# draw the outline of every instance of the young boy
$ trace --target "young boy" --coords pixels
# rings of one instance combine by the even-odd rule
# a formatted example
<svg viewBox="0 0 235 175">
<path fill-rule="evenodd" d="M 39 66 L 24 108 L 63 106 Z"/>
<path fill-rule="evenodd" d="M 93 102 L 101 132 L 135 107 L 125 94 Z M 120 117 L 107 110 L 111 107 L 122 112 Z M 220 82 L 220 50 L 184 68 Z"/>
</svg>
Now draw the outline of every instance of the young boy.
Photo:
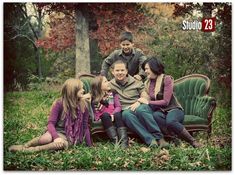
<svg viewBox="0 0 235 175">
<path fill-rule="evenodd" d="M 111 53 L 107 58 L 103 60 L 101 72 L 101 75 L 107 77 L 109 70 L 110 67 L 115 61 L 120 60 L 127 62 L 128 67 L 128 71 L 129 75 L 133 76 L 135 79 L 140 80 L 144 80 L 146 76 L 144 71 L 141 68 L 142 63 L 146 60 L 146 57 L 140 49 L 136 48 L 134 48 L 133 37 L 132 33 L 126 31 L 122 33 L 120 37 L 120 45 L 121 49 L 116 50 Z"/>
</svg>

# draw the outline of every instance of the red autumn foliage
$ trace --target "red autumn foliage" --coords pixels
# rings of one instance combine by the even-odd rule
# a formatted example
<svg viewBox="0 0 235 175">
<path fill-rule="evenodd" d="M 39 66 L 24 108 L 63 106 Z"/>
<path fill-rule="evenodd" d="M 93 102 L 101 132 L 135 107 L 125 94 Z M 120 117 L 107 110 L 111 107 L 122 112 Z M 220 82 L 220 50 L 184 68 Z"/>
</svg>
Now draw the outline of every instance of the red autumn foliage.
<svg viewBox="0 0 235 175">
<path fill-rule="evenodd" d="M 73 47 L 75 44 L 75 27 L 72 26 L 75 26 L 73 19 L 72 19 L 68 16 L 63 17 L 65 18 L 57 18 L 51 15 L 50 18 L 50 28 L 49 35 L 37 41 L 37 45 L 46 49 L 51 49 L 55 51 L 59 51 L 64 50 L 64 49 Z"/>
<path fill-rule="evenodd" d="M 102 55 L 107 55 L 113 50 L 119 46 L 119 41 L 118 39 L 121 32 L 125 30 L 131 30 L 135 35 L 140 27 L 143 27 L 149 24 L 151 24 L 151 20 L 147 17 L 143 13 L 139 11 L 138 4 L 134 3 L 101 3 L 97 4 L 91 3 L 83 8 L 87 8 L 90 18 L 90 25 L 97 25 L 96 30 L 90 30 L 89 34 L 91 38 L 98 40 L 98 44 L 100 51 Z M 44 8 L 50 15 L 50 29 L 49 35 L 37 41 L 37 45 L 46 49 L 51 49 L 55 51 L 58 51 L 75 46 L 75 18 L 73 14 L 75 8 L 79 8 L 79 4 L 75 4 L 70 3 L 66 4 L 60 3 L 37 3 L 38 8 Z M 65 13 L 64 18 L 57 18 L 52 15 L 53 11 L 57 12 L 61 12 Z"/>
</svg>

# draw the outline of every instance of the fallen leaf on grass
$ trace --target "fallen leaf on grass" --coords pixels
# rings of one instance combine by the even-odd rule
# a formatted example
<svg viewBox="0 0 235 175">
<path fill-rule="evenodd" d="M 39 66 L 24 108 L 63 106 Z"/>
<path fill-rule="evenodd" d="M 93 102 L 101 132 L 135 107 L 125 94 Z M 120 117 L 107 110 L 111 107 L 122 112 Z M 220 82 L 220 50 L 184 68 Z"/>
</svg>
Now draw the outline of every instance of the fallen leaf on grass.
<svg viewBox="0 0 235 175">
<path fill-rule="evenodd" d="M 144 161 L 145 163 L 146 160 L 145 159 L 141 159 L 136 163 L 136 167 L 138 167 L 142 165 Z"/>
<path fill-rule="evenodd" d="M 100 161 L 96 161 L 95 164 L 97 165 L 101 165 L 103 163 Z"/>
<path fill-rule="evenodd" d="M 128 166 L 129 162 L 126 161 L 123 166 L 124 167 L 126 168 Z"/>
<path fill-rule="evenodd" d="M 164 155 L 160 157 L 162 158 L 161 159 L 165 161 L 168 161 L 170 159 L 169 155 Z"/>
<path fill-rule="evenodd" d="M 131 145 L 135 143 L 135 140 L 134 142 L 135 138 L 129 138 L 129 145 Z"/>
<path fill-rule="evenodd" d="M 170 160 L 170 155 L 168 150 L 164 149 L 161 149 L 163 150 L 159 150 L 161 151 L 157 154 L 156 155 L 153 159 L 154 162 L 159 166 L 164 164 L 168 161 Z"/>
<path fill-rule="evenodd" d="M 145 153 L 150 151 L 150 148 L 142 147 L 141 146 L 140 150 Z"/>
<path fill-rule="evenodd" d="M 118 157 L 114 160 L 117 161 L 122 160 L 120 159 L 122 158 Z"/>
<path fill-rule="evenodd" d="M 202 162 L 200 161 L 192 163 L 190 163 L 188 164 L 194 167 L 197 166 L 201 166 Z"/>
<path fill-rule="evenodd" d="M 169 151 L 165 149 L 164 149 L 160 150 L 160 151 L 158 155 L 159 156 L 165 155 L 169 155 Z"/>
</svg>

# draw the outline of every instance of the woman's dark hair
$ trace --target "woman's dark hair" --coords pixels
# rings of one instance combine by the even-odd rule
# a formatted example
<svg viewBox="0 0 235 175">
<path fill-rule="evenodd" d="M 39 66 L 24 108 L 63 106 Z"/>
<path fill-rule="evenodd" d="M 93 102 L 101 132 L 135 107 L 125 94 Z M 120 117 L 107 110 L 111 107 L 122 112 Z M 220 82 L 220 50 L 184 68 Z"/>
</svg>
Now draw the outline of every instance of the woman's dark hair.
<svg viewBox="0 0 235 175">
<path fill-rule="evenodd" d="M 154 56 L 148 58 L 143 62 L 142 67 L 142 69 L 145 70 L 145 65 L 148 64 L 150 68 L 150 69 L 154 74 L 159 75 L 163 73 L 165 73 L 164 70 L 164 66 L 160 60 Z"/>
</svg>

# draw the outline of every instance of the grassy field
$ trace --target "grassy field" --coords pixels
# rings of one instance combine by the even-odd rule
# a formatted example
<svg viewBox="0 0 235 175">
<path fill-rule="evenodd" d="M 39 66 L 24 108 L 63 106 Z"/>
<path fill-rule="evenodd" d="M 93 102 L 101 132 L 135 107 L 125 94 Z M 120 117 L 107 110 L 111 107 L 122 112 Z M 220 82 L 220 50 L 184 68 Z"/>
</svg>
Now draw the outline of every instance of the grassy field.
<svg viewBox="0 0 235 175">
<path fill-rule="evenodd" d="M 4 148 L 4 161 L 4 170 L 10 171 L 19 170 L 32 170 L 36 171 L 43 170 L 68 170 L 72 171 L 93 170 L 144 170 L 151 171 L 164 170 L 168 171 L 172 170 L 176 171 L 187 170 L 194 171 L 223 170 L 227 171 L 231 170 L 232 164 L 232 155 L 231 138 L 232 134 L 231 127 L 231 108 L 227 108 L 217 107 L 213 118 L 212 135 L 208 141 L 207 136 L 204 132 L 196 132 L 195 136 L 200 142 L 204 144 L 203 148 L 194 149 L 183 141 L 178 147 L 173 145 L 168 149 L 150 148 L 140 142 L 135 138 L 131 138 L 130 149 L 123 150 L 113 145 L 104 139 L 95 139 L 95 147 L 88 148 L 84 145 L 74 146 L 67 150 L 54 152 L 46 151 L 35 153 L 12 153 L 8 151 L 8 147 L 13 144 L 22 144 L 34 137 L 38 136 L 44 132 L 47 124 L 47 119 L 52 102 L 59 96 L 59 92 L 32 91 L 30 92 L 13 92 L 4 94 Z"/>
</svg>

